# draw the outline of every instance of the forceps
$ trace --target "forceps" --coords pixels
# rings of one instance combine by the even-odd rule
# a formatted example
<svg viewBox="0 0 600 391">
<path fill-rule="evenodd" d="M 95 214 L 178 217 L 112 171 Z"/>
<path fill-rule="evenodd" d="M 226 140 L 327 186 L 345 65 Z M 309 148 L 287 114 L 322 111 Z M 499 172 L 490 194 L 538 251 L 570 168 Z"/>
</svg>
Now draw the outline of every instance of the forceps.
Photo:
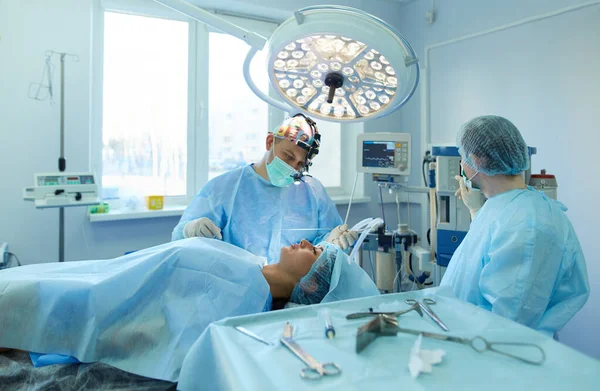
<svg viewBox="0 0 600 391">
<path fill-rule="evenodd" d="M 308 367 L 303 368 L 300 372 L 300 377 L 312 380 L 320 379 L 324 376 L 328 376 L 339 375 L 342 370 L 335 362 L 320 363 L 302 349 L 292 338 L 293 332 L 293 327 L 288 323 L 286 323 L 282 337 L 280 339 L 281 343 L 305 363 Z"/>
<path fill-rule="evenodd" d="M 353 313 L 346 316 L 346 319 L 357 319 L 365 317 L 380 315 L 385 315 L 390 316 L 394 318 L 414 310 L 422 317 L 423 313 L 419 304 L 420 303 L 414 303 L 409 309 L 392 312 L 372 312 L 374 311 L 367 312 L 363 312 Z"/>
<path fill-rule="evenodd" d="M 431 309 L 429 306 L 436 303 L 435 299 L 425 298 L 421 301 L 414 299 L 408 299 L 404 302 L 411 305 L 418 305 L 431 319 L 437 323 L 437 325 L 445 331 L 449 331 L 449 329 L 441 320 Z"/>
</svg>

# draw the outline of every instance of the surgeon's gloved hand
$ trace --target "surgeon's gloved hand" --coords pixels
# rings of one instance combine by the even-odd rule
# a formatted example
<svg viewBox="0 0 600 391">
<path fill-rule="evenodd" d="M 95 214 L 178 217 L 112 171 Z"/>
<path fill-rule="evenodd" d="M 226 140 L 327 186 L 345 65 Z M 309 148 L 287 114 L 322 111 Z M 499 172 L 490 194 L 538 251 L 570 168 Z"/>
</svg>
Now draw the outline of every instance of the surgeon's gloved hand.
<svg viewBox="0 0 600 391">
<path fill-rule="evenodd" d="M 332 230 L 325 241 L 336 245 L 345 251 L 346 249 L 350 247 L 354 244 L 358 237 L 358 232 L 349 230 L 347 224 L 342 225 L 338 226 Z"/>
<path fill-rule="evenodd" d="M 463 201 L 464 205 L 469 209 L 472 219 L 474 219 L 478 211 L 480 210 L 484 203 L 485 199 L 481 191 L 468 188 L 465 184 L 463 177 L 458 175 L 454 177 L 459 183 L 459 189 L 456 191 L 455 196 Z"/>
<path fill-rule="evenodd" d="M 199 237 L 214 238 L 222 240 L 221 230 L 209 219 L 204 217 L 198 219 L 190 221 L 184 226 L 183 233 L 184 238 Z"/>
</svg>

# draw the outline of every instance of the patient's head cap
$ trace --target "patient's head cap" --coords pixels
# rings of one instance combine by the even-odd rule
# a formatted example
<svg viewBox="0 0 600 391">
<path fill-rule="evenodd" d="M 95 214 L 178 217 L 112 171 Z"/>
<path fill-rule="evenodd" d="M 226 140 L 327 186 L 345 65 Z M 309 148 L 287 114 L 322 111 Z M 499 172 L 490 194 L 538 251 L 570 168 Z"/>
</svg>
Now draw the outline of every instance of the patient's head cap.
<svg viewBox="0 0 600 391">
<path fill-rule="evenodd" d="M 326 242 L 322 242 L 317 245 L 325 249 L 312 266 L 309 272 L 295 285 L 290 298 L 291 302 L 299 304 L 316 304 L 320 303 L 329 291 L 332 274 L 337 254 L 337 246 Z"/>
</svg>

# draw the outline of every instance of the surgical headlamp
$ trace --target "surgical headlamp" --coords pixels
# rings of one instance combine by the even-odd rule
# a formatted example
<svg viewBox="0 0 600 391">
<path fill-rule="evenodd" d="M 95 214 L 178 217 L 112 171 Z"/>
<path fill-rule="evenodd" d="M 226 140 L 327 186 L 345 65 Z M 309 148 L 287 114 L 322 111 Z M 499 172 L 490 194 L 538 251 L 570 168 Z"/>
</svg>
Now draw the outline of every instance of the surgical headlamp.
<svg viewBox="0 0 600 391">
<path fill-rule="evenodd" d="M 153 0 L 183 14 L 243 40 L 251 46 L 244 63 L 244 76 L 248 85 L 256 95 L 269 104 L 287 112 L 299 110 L 306 114 L 325 120 L 339 122 L 359 122 L 384 116 L 403 106 L 413 95 L 419 80 L 418 60 L 409 43 L 392 27 L 382 20 L 360 10 L 348 7 L 327 5 L 306 7 L 294 12 L 294 16 L 283 22 L 268 40 L 258 34 L 250 32 L 215 15 L 181 0 Z M 284 102 L 269 97 L 256 86 L 250 76 L 250 63 L 257 51 L 266 46 L 268 51 L 267 64 L 271 84 Z"/>
<path fill-rule="evenodd" d="M 319 152 L 321 136 L 318 131 L 315 121 L 301 113 L 298 113 L 291 118 L 302 117 L 311 129 L 312 137 L 312 143 L 308 142 L 301 137 L 296 138 L 295 144 L 303 149 L 307 152 L 302 170 L 297 172 L 293 176 L 295 185 L 299 185 L 303 180 L 303 176 L 311 176 L 305 173 L 309 172 L 309 168 L 312 164 L 312 160 Z"/>
<path fill-rule="evenodd" d="M 298 113 L 291 118 L 299 117 L 303 117 L 312 130 L 313 136 L 313 140 L 311 144 L 301 139 L 297 139 L 295 143 L 307 152 L 304 166 L 307 172 L 312 162 L 312 160 L 319 152 L 321 136 L 318 130 L 316 123 L 312 119 L 301 113 Z"/>
</svg>

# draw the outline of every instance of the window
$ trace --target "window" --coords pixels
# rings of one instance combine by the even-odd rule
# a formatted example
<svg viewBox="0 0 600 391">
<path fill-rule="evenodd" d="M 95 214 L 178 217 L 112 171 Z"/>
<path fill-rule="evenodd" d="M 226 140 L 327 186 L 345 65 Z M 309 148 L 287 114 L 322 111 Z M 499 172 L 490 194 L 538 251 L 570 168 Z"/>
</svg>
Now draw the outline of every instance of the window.
<svg viewBox="0 0 600 391">
<path fill-rule="evenodd" d="M 105 199 L 132 194 L 139 196 L 153 194 L 166 195 L 165 205 L 187 203 L 209 179 L 227 171 L 261 159 L 265 152 L 265 136 L 284 119 L 284 113 L 267 105 L 250 90 L 243 77 L 243 63 L 249 47 L 242 41 L 192 20 L 156 3 L 143 1 L 99 0 L 94 11 L 92 143 L 102 148 L 92 147 L 93 168 L 99 176 Z M 338 124 L 316 120 L 324 142 L 309 173 L 318 178 L 333 196 L 346 191 L 349 174 L 342 172 L 344 157 L 349 151 L 341 136 L 349 133 Z M 258 87 L 274 96 L 264 64 L 266 53 L 259 52 L 251 65 L 252 78 Z M 236 24 L 269 37 L 278 25 L 271 23 L 234 17 L 223 17 Z"/>
<path fill-rule="evenodd" d="M 209 141 L 209 158 L 211 163 L 209 169 L 209 179 L 236 168 L 260 160 L 265 152 L 265 138 L 269 129 L 269 106 L 255 95 L 247 85 L 244 79 L 242 67 L 248 48 L 244 42 L 229 35 L 210 31 L 209 36 Z M 268 76 L 264 66 L 266 54 L 259 52 L 250 66 L 257 86 L 267 93 L 269 88 Z"/>
<path fill-rule="evenodd" d="M 317 126 L 322 138 L 322 144 L 319 150 L 319 154 L 313 159 L 313 164 L 310 169 L 309 173 L 319 179 L 326 188 L 341 188 L 341 144 L 340 140 L 341 134 L 341 126 L 337 123 L 317 120 Z"/>
<path fill-rule="evenodd" d="M 188 59 L 188 23 L 184 22 L 110 12 L 104 12 L 104 40 L 102 136 L 102 188 L 133 188 L 139 195 L 160 194 L 171 196 L 186 195 L 187 153 Z"/>
</svg>

